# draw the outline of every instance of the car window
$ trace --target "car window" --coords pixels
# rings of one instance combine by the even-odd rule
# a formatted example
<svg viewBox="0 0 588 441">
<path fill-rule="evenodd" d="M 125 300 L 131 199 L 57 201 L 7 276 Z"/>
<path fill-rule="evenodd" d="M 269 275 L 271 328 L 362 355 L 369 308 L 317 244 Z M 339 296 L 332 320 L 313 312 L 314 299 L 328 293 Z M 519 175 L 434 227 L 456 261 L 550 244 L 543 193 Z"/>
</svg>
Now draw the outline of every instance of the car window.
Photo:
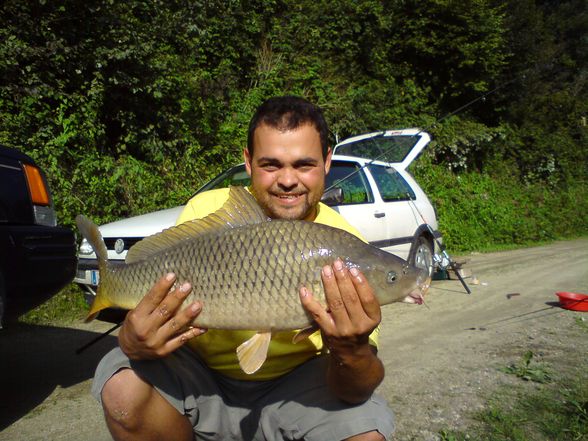
<svg viewBox="0 0 588 441">
<path fill-rule="evenodd" d="M 375 159 L 385 162 L 394 163 L 402 162 L 415 145 L 420 138 L 416 136 L 385 136 L 383 134 L 376 136 L 336 146 L 336 154 L 341 155 L 347 155 Z"/>
<path fill-rule="evenodd" d="M 250 178 L 246 171 L 244 163 L 230 169 L 217 176 L 198 190 L 195 194 L 214 189 L 222 188 L 226 188 L 230 186 L 250 186 Z"/>
<path fill-rule="evenodd" d="M 374 199 L 366 178 L 365 173 L 360 167 L 359 164 L 342 161 L 333 161 L 329 173 L 326 178 L 326 190 L 333 186 L 343 189 L 343 200 L 342 205 L 368 203 L 372 203 Z"/>
<path fill-rule="evenodd" d="M 392 167 L 381 166 L 371 164 L 373 165 L 367 165 L 375 181 L 382 198 L 386 202 L 415 199 L 415 194 L 413 190 L 397 171 Z"/>
</svg>

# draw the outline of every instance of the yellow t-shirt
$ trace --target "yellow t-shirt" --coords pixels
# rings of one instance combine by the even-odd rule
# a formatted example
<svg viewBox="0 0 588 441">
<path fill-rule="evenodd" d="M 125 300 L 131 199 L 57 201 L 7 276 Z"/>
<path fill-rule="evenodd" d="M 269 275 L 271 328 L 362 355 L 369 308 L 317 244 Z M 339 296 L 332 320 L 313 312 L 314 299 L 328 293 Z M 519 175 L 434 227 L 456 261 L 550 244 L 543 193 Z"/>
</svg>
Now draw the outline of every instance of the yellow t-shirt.
<svg viewBox="0 0 588 441">
<path fill-rule="evenodd" d="M 253 374 L 246 374 L 240 369 L 236 353 L 236 349 L 239 345 L 253 336 L 256 331 L 238 331 L 210 329 L 206 333 L 188 342 L 189 347 L 198 353 L 208 366 L 222 374 L 232 378 L 246 380 L 266 380 L 278 377 L 290 371 L 299 365 L 322 352 L 323 344 L 320 332 L 316 332 L 308 338 L 294 344 L 292 340 L 297 331 L 285 331 L 273 333 L 266 360 L 260 369 Z M 220 209 L 228 198 L 229 192 L 228 188 L 212 190 L 198 194 L 189 201 L 176 222 L 178 224 L 191 220 L 202 218 Z M 361 238 L 360 233 L 352 226 L 336 211 L 321 203 L 318 209 L 318 213 L 315 222 L 339 228 Z M 377 347 L 379 327 L 370 336 L 370 343 Z"/>
</svg>

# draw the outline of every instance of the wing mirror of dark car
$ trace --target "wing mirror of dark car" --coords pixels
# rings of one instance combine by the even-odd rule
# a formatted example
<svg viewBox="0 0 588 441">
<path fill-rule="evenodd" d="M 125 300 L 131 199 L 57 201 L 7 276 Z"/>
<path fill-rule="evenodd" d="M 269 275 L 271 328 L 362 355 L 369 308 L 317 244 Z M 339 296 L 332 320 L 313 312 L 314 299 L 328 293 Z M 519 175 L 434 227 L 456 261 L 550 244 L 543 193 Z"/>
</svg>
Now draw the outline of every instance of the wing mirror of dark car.
<svg viewBox="0 0 588 441">
<path fill-rule="evenodd" d="M 344 199 L 343 196 L 343 189 L 339 187 L 335 187 L 329 189 L 325 191 L 320 201 L 329 206 L 333 206 L 342 204 Z"/>
</svg>

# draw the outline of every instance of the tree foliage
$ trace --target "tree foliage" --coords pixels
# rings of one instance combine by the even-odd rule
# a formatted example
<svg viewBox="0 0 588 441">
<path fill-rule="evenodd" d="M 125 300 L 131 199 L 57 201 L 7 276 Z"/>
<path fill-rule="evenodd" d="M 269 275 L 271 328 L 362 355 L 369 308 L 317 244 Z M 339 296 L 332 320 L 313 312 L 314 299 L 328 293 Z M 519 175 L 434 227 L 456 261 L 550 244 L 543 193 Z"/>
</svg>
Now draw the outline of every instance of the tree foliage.
<svg viewBox="0 0 588 441">
<path fill-rule="evenodd" d="M 588 182 L 588 126 L 588 7 L 584 0 L 464 0 L 379 0 L 294 0 L 162 0 L 117 2 L 113 0 L 6 0 L 0 7 L 0 142 L 27 151 L 47 169 L 61 218 L 69 225 L 78 212 L 89 213 L 99 222 L 181 203 L 200 185 L 223 168 L 240 161 L 250 114 L 263 99 L 276 94 L 301 94 L 322 106 L 336 138 L 374 130 L 418 126 L 432 132 L 435 141 L 427 153 L 434 166 L 459 174 L 480 173 L 499 175 L 506 163 L 518 182 L 553 188 Z"/>
</svg>

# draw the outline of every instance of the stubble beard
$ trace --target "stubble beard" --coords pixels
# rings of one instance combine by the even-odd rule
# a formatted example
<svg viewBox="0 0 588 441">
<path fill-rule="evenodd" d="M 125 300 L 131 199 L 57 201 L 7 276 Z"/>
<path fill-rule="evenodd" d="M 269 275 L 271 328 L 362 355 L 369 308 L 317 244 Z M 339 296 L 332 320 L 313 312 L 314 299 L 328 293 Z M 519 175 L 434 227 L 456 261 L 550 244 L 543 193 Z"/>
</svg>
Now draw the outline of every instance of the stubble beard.
<svg viewBox="0 0 588 441">
<path fill-rule="evenodd" d="M 274 198 L 273 193 L 269 193 L 265 191 L 259 193 L 252 185 L 251 191 L 257 200 L 259 204 L 268 217 L 273 219 L 294 220 L 313 220 L 316 215 L 316 208 L 320 200 L 320 196 L 311 197 L 310 193 L 304 193 L 302 197 L 304 199 L 302 203 L 292 207 L 287 207 L 276 204 Z M 322 195 L 323 188 L 313 194 L 317 195 Z"/>
</svg>

